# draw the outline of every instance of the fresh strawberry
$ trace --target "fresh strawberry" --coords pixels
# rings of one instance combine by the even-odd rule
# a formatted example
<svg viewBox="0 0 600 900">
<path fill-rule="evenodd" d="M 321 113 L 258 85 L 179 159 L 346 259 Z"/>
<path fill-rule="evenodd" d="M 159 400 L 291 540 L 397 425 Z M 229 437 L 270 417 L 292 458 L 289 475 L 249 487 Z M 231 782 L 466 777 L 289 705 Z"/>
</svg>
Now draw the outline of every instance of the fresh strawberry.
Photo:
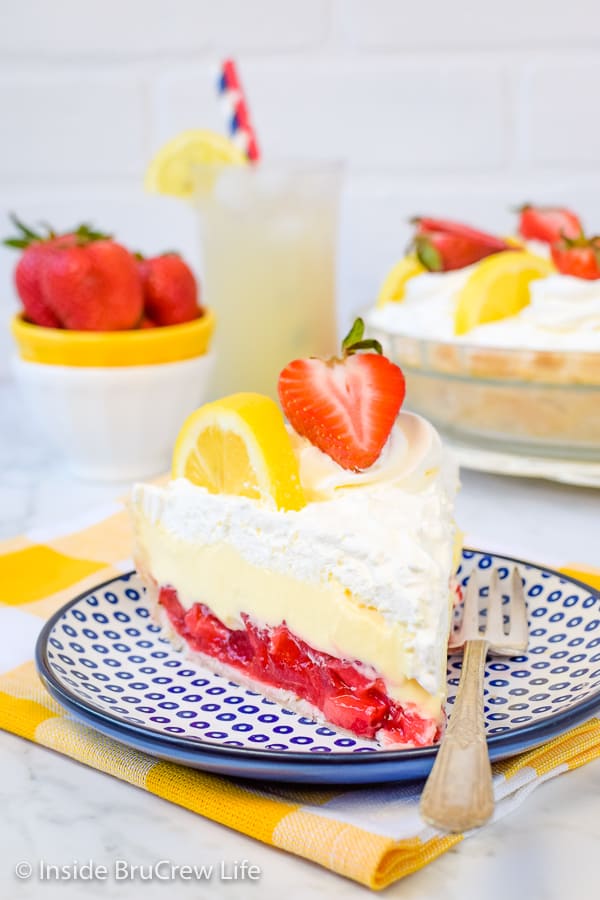
<svg viewBox="0 0 600 900">
<path fill-rule="evenodd" d="M 49 244 L 40 242 L 32 244 L 25 249 L 14 271 L 14 278 L 16 289 L 22 303 L 26 319 L 36 325 L 54 328 L 61 328 L 61 323 L 44 301 L 40 283 L 40 276 L 48 250 Z"/>
<path fill-rule="evenodd" d="M 437 272 L 458 270 L 473 264 L 499 251 L 472 242 L 471 240 L 444 232 L 429 232 L 425 234 L 418 234 L 414 240 L 414 249 L 419 260 L 429 271 Z"/>
<path fill-rule="evenodd" d="M 427 217 L 419 217 L 413 220 L 417 227 L 412 246 L 421 263 L 431 271 L 449 271 L 464 268 L 494 253 L 515 249 L 504 240 L 485 232 L 479 231 L 461 223 Z"/>
<path fill-rule="evenodd" d="M 41 286 L 45 302 L 64 327 L 69 329 L 92 331 L 110 331 L 136 328 L 143 315 L 143 294 L 135 258 L 126 248 L 111 240 L 95 240 L 89 243 L 78 243 L 72 246 L 51 248 L 45 260 L 41 276 Z"/>
<path fill-rule="evenodd" d="M 551 250 L 552 258 L 556 267 L 561 274 L 572 276 L 587 280 L 595 280 L 600 279 L 600 236 L 587 238 L 583 234 L 575 238 L 564 237 L 552 245 Z"/>
<path fill-rule="evenodd" d="M 138 265 L 144 293 L 145 313 L 155 324 L 162 326 L 183 323 L 197 318 L 203 313 L 198 301 L 198 286 L 192 271 L 182 258 L 175 253 L 168 253 L 155 257 L 146 259 L 138 257 Z"/>
<path fill-rule="evenodd" d="M 37 232 L 22 222 L 13 214 L 10 218 L 18 231 L 18 236 L 4 240 L 5 245 L 23 251 L 14 272 L 15 286 L 24 308 L 25 317 L 28 321 L 41 326 L 57 328 L 62 327 L 60 321 L 45 301 L 41 286 L 41 274 L 51 248 L 62 246 L 71 246 L 82 240 L 92 240 L 107 236 L 93 230 L 91 226 L 85 224 L 70 232 L 58 235 L 49 226 L 44 233 Z"/>
<path fill-rule="evenodd" d="M 418 233 L 424 234 L 433 232 L 450 234 L 470 240 L 474 244 L 487 247 L 499 251 L 510 249 L 510 245 L 503 239 L 491 234 L 454 221 L 427 217 L 416 217 L 411 221 L 418 226 Z"/>
<path fill-rule="evenodd" d="M 573 239 L 583 235 L 583 230 L 580 220 L 577 215 L 568 209 L 559 207 L 537 207 L 526 203 L 518 211 L 520 215 L 518 229 L 520 235 L 527 240 L 536 240 L 551 244 L 555 243 L 563 236 Z"/>
<path fill-rule="evenodd" d="M 376 340 L 363 340 L 364 322 L 358 318 L 342 343 L 342 356 L 325 361 L 317 358 L 297 359 L 284 368 L 279 377 L 278 390 L 283 409 L 293 428 L 344 468 L 356 471 L 368 468 L 377 460 L 391 432 L 405 395 L 405 382 L 402 370 L 382 355 L 381 345 Z M 370 350 L 375 352 L 358 353 L 363 350 Z"/>
</svg>

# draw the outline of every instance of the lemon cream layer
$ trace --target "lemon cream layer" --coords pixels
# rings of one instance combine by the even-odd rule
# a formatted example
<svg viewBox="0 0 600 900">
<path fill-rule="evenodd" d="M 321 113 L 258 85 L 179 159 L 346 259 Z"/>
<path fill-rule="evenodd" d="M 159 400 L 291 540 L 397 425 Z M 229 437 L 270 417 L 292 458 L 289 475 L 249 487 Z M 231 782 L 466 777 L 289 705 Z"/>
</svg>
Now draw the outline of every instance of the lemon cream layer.
<svg viewBox="0 0 600 900">
<path fill-rule="evenodd" d="M 463 335 L 457 336 L 454 329 L 454 317 L 458 296 L 475 267 L 469 267 L 455 272 L 439 273 L 424 273 L 409 280 L 406 285 L 404 299 L 370 311 L 367 317 L 368 324 L 390 333 L 431 340 L 448 341 L 493 347 L 541 350 L 600 351 L 600 281 L 590 281 L 560 274 L 533 280 L 530 285 L 530 303 L 517 314 L 473 328 Z"/>
<path fill-rule="evenodd" d="M 396 456 L 410 457 L 408 452 L 386 448 L 397 475 L 368 484 L 323 489 L 328 499 L 314 500 L 298 511 L 278 512 L 248 498 L 212 494 L 180 478 L 163 487 L 136 485 L 132 503 L 139 563 L 159 585 L 175 587 L 184 609 L 203 602 L 230 628 L 241 627 L 243 612 L 260 624 L 276 626 L 285 621 L 291 631 L 314 648 L 338 657 L 359 661 L 383 677 L 391 698 L 417 703 L 424 713 L 438 717 L 445 690 L 446 650 L 449 628 L 449 578 L 452 572 L 455 529 L 451 512 L 455 479 L 443 460 L 433 428 L 417 417 L 410 417 L 423 438 L 431 428 L 431 444 L 402 471 Z M 344 472 L 344 480 L 352 482 L 352 473 Z M 402 435 L 394 435 L 400 448 Z"/>
</svg>

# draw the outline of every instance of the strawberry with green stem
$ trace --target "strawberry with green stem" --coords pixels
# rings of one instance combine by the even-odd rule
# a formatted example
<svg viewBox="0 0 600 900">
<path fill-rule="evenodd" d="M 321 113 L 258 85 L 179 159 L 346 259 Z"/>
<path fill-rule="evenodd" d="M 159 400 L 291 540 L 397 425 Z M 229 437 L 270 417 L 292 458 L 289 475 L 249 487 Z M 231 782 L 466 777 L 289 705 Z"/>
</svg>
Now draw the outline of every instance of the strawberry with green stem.
<svg viewBox="0 0 600 900">
<path fill-rule="evenodd" d="M 525 240 L 537 240 L 551 245 L 560 240 L 563 235 L 571 239 L 575 239 L 583 235 L 583 229 L 579 217 L 569 209 L 563 207 L 547 206 L 537 206 L 530 204 L 525 204 L 516 210 L 519 214 L 518 232 Z"/>
<path fill-rule="evenodd" d="M 343 342 L 341 355 L 327 360 L 316 358 L 297 359 L 288 364 L 279 375 L 278 390 L 283 410 L 294 430 L 328 455 L 343 468 L 358 471 L 369 468 L 379 457 L 390 435 L 405 396 L 405 381 L 401 369 L 385 357 L 378 341 L 364 338 L 364 322 L 358 318 Z"/>
<path fill-rule="evenodd" d="M 419 260 L 426 269 L 436 272 L 457 270 L 473 264 L 495 253 L 515 249 L 511 244 L 496 236 L 453 221 L 420 216 L 410 220 L 417 227 L 411 246 Z"/>
<path fill-rule="evenodd" d="M 52 248 L 71 246 L 79 241 L 89 241 L 110 237 L 96 230 L 89 224 L 85 223 L 66 233 L 58 234 L 51 226 L 43 225 L 41 231 L 37 231 L 19 220 L 15 214 L 11 214 L 10 218 L 17 231 L 16 235 L 3 241 L 4 245 L 22 251 L 14 273 L 15 288 L 22 303 L 26 319 L 35 324 L 46 327 L 59 328 L 63 327 L 59 318 L 47 303 L 43 295 L 41 284 L 41 276 L 47 257 Z"/>
<path fill-rule="evenodd" d="M 587 280 L 600 280 L 600 236 L 587 237 L 582 233 L 577 237 L 571 238 L 564 234 L 552 245 L 551 250 L 552 259 L 559 273 Z"/>
</svg>

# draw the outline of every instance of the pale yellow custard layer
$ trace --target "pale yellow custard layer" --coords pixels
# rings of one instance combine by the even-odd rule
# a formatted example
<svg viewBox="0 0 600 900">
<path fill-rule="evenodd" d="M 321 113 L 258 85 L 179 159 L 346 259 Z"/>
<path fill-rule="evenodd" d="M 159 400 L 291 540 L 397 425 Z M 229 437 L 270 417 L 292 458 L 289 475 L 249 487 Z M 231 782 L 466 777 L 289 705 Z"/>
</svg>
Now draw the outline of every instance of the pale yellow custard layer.
<svg viewBox="0 0 600 900">
<path fill-rule="evenodd" d="M 196 602 L 206 604 L 218 618 L 231 628 L 242 627 L 241 613 L 249 613 L 254 621 L 275 627 L 285 621 L 291 632 L 316 649 L 340 658 L 359 660 L 383 677 L 388 695 L 404 704 L 415 704 L 422 715 L 440 719 L 445 687 L 445 656 L 439 692 L 430 693 L 405 673 L 415 666 L 412 657 L 412 636 L 404 623 L 389 624 L 378 610 L 369 608 L 333 578 L 321 584 L 310 584 L 284 574 L 251 564 L 232 545 L 222 542 L 201 545 L 171 534 L 158 523 L 152 521 L 137 508 L 134 513 L 138 551 L 142 565 L 159 585 L 176 588 L 182 607 L 188 609 Z"/>
</svg>

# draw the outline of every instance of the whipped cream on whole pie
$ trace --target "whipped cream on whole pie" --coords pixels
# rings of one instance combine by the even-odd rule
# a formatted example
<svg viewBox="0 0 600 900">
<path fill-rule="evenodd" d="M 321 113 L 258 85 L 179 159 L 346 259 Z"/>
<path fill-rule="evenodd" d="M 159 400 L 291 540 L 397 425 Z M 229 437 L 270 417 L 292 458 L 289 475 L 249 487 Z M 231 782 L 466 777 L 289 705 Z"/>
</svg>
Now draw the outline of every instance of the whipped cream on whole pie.
<svg viewBox="0 0 600 900">
<path fill-rule="evenodd" d="M 567 208 L 526 205 L 519 208 L 518 237 L 506 241 L 458 222 L 422 217 L 412 220 L 416 227 L 410 252 L 392 268 L 382 286 L 376 307 L 368 312 L 368 324 L 386 334 L 501 349 L 528 349 L 540 351 L 600 351 L 600 237 L 587 237 L 578 216 Z"/>
<path fill-rule="evenodd" d="M 404 299 L 399 303 L 389 303 L 368 313 L 367 320 L 369 324 L 393 334 L 403 334 L 411 337 L 494 347 L 542 350 L 600 351 L 600 281 L 589 281 L 567 275 L 556 274 L 533 280 L 529 287 L 531 302 L 515 315 L 480 325 L 461 335 L 455 335 L 454 314 L 458 293 L 468 279 L 474 266 L 455 272 L 427 273 L 419 275 L 407 282 Z"/>
<path fill-rule="evenodd" d="M 279 392 L 290 423 L 286 425 L 274 402 L 260 395 L 240 394 L 204 406 L 187 421 L 175 446 L 173 479 L 165 486 L 136 484 L 131 500 L 137 567 L 148 590 L 151 607 L 171 640 L 209 667 L 299 711 L 366 737 L 397 746 L 424 746 L 438 738 L 443 725 L 447 648 L 454 594 L 451 583 L 458 549 L 453 503 L 458 484 L 457 468 L 445 451 L 433 426 L 418 415 L 398 411 L 405 392 L 401 370 L 377 352 L 366 354 L 361 325 L 353 328 L 354 344 L 344 342 L 341 358 L 296 360 L 280 375 Z"/>
</svg>

